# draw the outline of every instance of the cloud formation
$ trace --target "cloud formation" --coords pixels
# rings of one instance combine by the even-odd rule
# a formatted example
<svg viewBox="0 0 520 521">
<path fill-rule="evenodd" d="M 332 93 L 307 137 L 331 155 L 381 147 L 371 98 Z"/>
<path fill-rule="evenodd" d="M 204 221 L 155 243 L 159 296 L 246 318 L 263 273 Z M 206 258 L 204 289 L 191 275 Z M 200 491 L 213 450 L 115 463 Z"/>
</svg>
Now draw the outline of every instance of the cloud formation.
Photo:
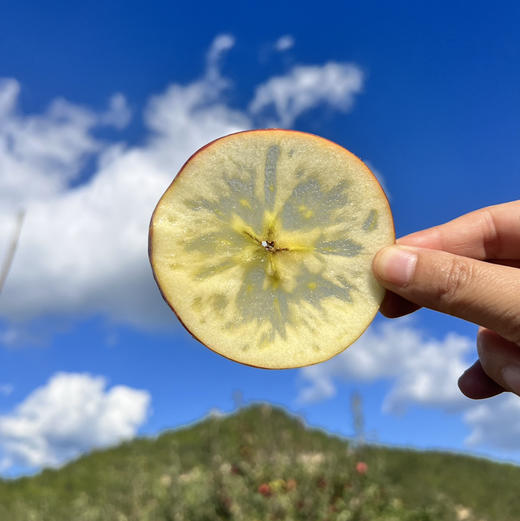
<svg viewBox="0 0 520 521">
<path fill-rule="evenodd" d="M 458 389 L 457 380 L 468 365 L 468 358 L 474 350 L 474 340 L 450 332 L 442 339 L 427 338 L 408 317 L 371 327 L 356 343 L 353 347 L 327 362 L 314 366 L 303 368 L 300 373 L 304 384 L 296 401 L 302 405 L 329 399 L 335 396 L 338 383 L 344 381 L 369 383 L 377 381 L 388 381 L 389 389 L 383 403 L 383 410 L 388 413 L 402 413 L 411 405 L 452 413 L 460 413 L 470 432 L 465 444 L 472 447 L 484 447 L 512 451 L 520 451 L 520 415 L 520 401 L 516 395 L 504 393 L 483 402 L 467 399 Z"/>
<path fill-rule="evenodd" d="M 473 348 L 473 342 L 466 338 L 450 332 L 441 340 L 425 338 L 421 331 L 412 326 L 409 318 L 394 321 L 381 323 L 378 328 L 372 327 L 349 349 L 325 363 L 301 369 L 302 376 L 307 385 L 302 390 L 298 400 L 302 403 L 307 403 L 333 397 L 336 391 L 336 381 L 350 381 L 371 382 L 377 380 L 387 380 L 392 387 L 384 403 L 384 409 L 389 412 L 400 412 L 412 403 L 447 410 L 461 410 L 467 401 L 458 390 L 457 379 L 466 367 L 466 358 Z"/>
<path fill-rule="evenodd" d="M 87 374 L 57 373 L 43 386 L 34 390 L 11 414 L 0 416 L 0 467 L 5 471 L 14 465 L 30 468 L 38 468 L 44 466 L 57 466 L 91 449 L 109 446 L 133 437 L 146 418 L 150 400 L 148 392 L 118 385 L 106 390 L 106 379 Z"/>
<path fill-rule="evenodd" d="M 355 96 L 361 92 L 363 85 L 363 74 L 360 68 L 355 65 L 330 62 L 324 65 L 304 66 L 295 66 L 286 75 L 274 77 L 257 87 L 254 97 L 249 106 L 251 112 L 256 115 L 260 114 L 270 106 L 274 109 L 276 116 L 273 121 L 284 127 L 290 127 L 299 116 L 306 111 L 321 104 L 327 105 L 336 110 L 346 112 L 352 107 Z"/>
<path fill-rule="evenodd" d="M 520 400 L 518 396 L 510 393 L 505 393 L 489 399 L 484 402 L 480 402 L 472 407 L 465 415 L 465 420 L 471 429 L 471 433 L 465 442 L 470 446 L 475 447 L 496 447 L 508 451 L 520 451 Z"/>
<path fill-rule="evenodd" d="M 274 47 L 276 51 L 281 52 L 286 51 L 290 49 L 294 46 L 295 42 L 294 37 L 291 35 L 287 34 L 282 36 L 275 42 Z"/>
<path fill-rule="evenodd" d="M 21 86 L 15 79 L 0 79 L 0 207 L 3 213 L 18 207 L 23 207 L 63 192 L 79 175 L 88 157 L 99 152 L 102 148 L 102 143 L 92 136 L 92 130 L 100 126 L 114 126 L 122 129 L 130 120 L 130 112 L 123 94 L 116 94 L 110 99 L 107 111 L 103 113 L 97 113 L 89 109 L 72 104 L 61 98 L 54 100 L 43 114 L 35 115 L 22 115 L 18 109 L 18 102 Z"/>
</svg>

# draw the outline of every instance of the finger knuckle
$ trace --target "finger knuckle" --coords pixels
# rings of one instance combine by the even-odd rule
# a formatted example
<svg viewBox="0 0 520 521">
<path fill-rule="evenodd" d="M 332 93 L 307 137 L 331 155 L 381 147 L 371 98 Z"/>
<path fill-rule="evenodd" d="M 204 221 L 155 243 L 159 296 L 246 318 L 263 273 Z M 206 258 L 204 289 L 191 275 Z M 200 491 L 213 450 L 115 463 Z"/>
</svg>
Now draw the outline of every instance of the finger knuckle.
<svg viewBox="0 0 520 521">
<path fill-rule="evenodd" d="M 457 257 L 453 257 L 445 270 L 443 270 L 439 280 L 437 297 L 442 301 L 449 303 L 454 301 L 459 298 L 460 294 L 470 285 L 473 277 L 473 272 L 472 265 Z"/>
</svg>

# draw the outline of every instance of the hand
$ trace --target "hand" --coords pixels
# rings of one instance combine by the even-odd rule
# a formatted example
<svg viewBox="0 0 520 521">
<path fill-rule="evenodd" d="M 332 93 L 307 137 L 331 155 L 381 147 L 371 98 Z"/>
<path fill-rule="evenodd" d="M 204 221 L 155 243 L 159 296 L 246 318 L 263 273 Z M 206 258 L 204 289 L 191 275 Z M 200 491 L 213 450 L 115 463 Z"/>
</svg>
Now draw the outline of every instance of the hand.
<svg viewBox="0 0 520 521">
<path fill-rule="evenodd" d="M 384 248 L 374 257 L 373 270 L 378 280 L 388 290 L 381 307 L 381 313 L 390 318 L 407 314 L 423 306 L 473 322 L 481 326 L 477 335 L 478 361 L 464 372 L 459 381 L 459 387 L 466 396 L 477 399 L 486 398 L 508 390 L 520 395 L 520 200 L 478 210 L 441 225 L 405 236 L 397 241 L 397 245 Z"/>
</svg>

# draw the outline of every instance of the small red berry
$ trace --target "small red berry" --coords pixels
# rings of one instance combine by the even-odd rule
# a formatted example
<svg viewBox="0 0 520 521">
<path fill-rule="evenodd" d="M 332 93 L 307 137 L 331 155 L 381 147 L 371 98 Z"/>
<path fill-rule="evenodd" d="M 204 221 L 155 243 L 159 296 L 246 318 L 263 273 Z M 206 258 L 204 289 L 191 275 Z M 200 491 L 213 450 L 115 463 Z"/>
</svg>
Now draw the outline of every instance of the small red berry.
<svg viewBox="0 0 520 521">
<path fill-rule="evenodd" d="M 359 474 L 363 475 L 367 473 L 368 469 L 368 465 L 364 462 L 360 461 L 361 462 L 357 462 L 356 466 L 356 470 Z"/>
<path fill-rule="evenodd" d="M 265 497 L 269 497 L 271 494 L 271 487 L 266 483 L 262 483 L 258 488 L 258 492 L 264 496 Z"/>
</svg>

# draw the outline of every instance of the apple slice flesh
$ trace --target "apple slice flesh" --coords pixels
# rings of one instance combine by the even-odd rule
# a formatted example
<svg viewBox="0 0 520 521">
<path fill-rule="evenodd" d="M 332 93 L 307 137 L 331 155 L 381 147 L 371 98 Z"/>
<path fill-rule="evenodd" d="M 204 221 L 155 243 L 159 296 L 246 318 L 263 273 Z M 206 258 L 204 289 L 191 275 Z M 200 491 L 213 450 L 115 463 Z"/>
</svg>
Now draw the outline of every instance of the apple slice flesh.
<svg viewBox="0 0 520 521">
<path fill-rule="evenodd" d="M 374 279 L 370 265 L 378 249 L 395 241 L 393 220 L 387 199 L 379 183 L 363 162 L 339 145 L 314 135 L 293 131 L 270 129 L 242 132 L 223 137 L 202 148 L 188 160 L 158 203 L 150 225 L 149 252 L 155 279 L 165 299 L 191 334 L 206 346 L 226 357 L 245 364 L 267 368 L 300 367 L 324 361 L 341 352 L 358 338 L 372 321 L 379 308 L 385 290 Z"/>
</svg>

